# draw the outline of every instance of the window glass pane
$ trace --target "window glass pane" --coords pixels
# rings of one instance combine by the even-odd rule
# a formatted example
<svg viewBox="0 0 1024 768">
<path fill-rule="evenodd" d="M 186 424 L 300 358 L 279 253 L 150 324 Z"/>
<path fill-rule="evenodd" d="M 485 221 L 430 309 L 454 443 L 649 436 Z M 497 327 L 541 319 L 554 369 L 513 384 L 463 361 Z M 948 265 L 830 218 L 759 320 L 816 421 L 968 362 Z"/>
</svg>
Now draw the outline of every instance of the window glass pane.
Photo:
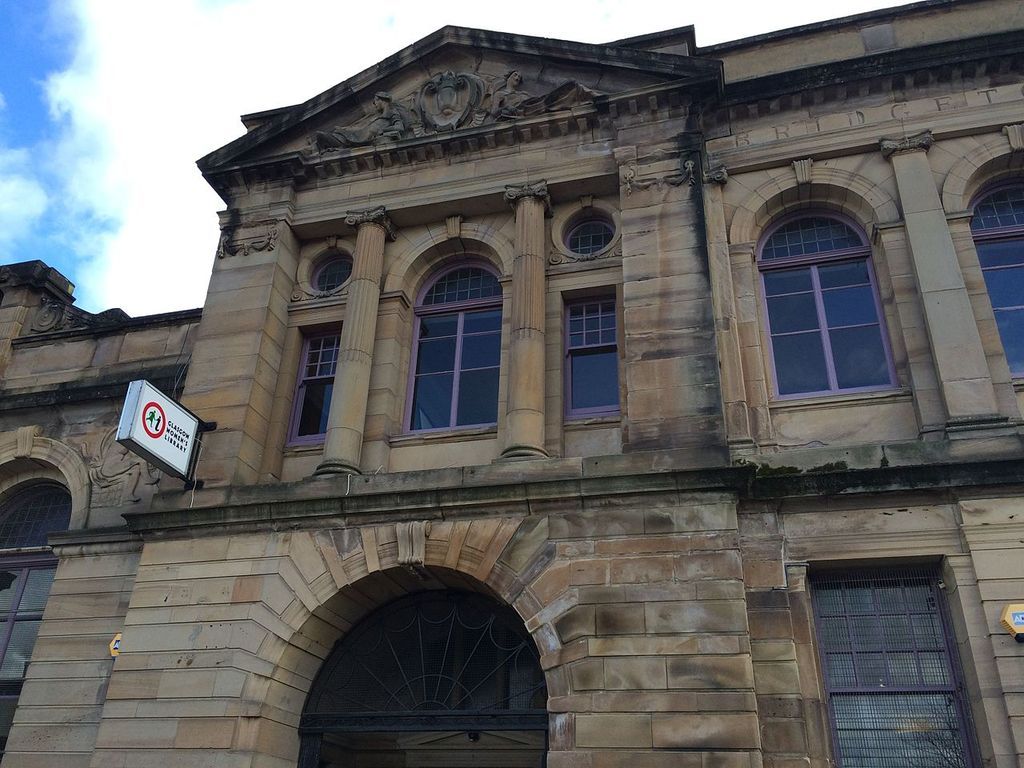
<svg viewBox="0 0 1024 768">
<path fill-rule="evenodd" d="M 0 548 L 9 548 L 46 545 L 49 532 L 66 529 L 70 520 L 71 496 L 64 488 L 47 483 L 27 487 L 23 490 L 15 493 L 4 502 L 0 524 Z"/>
<path fill-rule="evenodd" d="M 1014 186 L 999 190 L 985 197 L 980 203 L 976 205 L 971 225 L 972 230 L 976 231 L 1011 226 L 1024 226 L 1024 186 Z"/>
<path fill-rule="evenodd" d="M 592 219 L 583 222 L 574 227 L 568 235 L 566 243 L 570 251 L 582 255 L 587 255 L 595 253 L 606 247 L 612 240 L 614 231 L 610 224 L 600 219 Z"/>
<path fill-rule="evenodd" d="M 45 605 L 55 573 L 55 568 L 37 568 L 29 571 L 25 588 L 18 607 L 18 613 L 35 612 L 41 612 Z"/>
<path fill-rule="evenodd" d="M 419 345 L 416 373 L 420 374 L 453 371 L 455 366 L 456 340 L 455 337 L 421 341 Z"/>
<path fill-rule="evenodd" d="M 15 712 L 17 702 L 16 698 L 6 698 L 0 698 L 0 754 L 6 749 L 7 740 Z"/>
<path fill-rule="evenodd" d="M 453 314 L 449 315 L 429 316 L 422 317 L 420 321 L 420 339 L 450 337 L 456 335 L 458 326 L 458 314 Z"/>
<path fill-rule="evenodd" d="M 500 333 L 488 333 L 474 336 L 465 336 L 463 339 L 461 365 L 462 370 L 498 366 L 500 357 Z"/>
<path fill-rule="evenodd" d="M 766 296 L 772 296 L 783 294 L 809 291 L 813 288 L 810 268 L 766 271 L 763 276 Z"/>
<path fill-rule="evenodd" d="M 867 284 L 869 280 L 866 261 L 857 261 L 819 267 L 819 282 L 823 289 L 843 286 Z"/>
<path fill-rule="evenodd" d="M 1019 307 L 1024 306 L 1024 266 L 985 270 L 984 274 L 991 302 L 994 308 L 1013 307 Z"/>
<path fill-rule="evenodd" d="M 41 621 L 37 620 L 16 621 L 9 642 L 3 661 L 0 665 L 0 680 L 5 681 L 18 680 L 22 679 L 34 645 Z"/>
<path fill-rule="evenodd" d="M 840 388 L 852 388 L 872 386 L 881 386 L 891 383 L 887 359 L 878 324 L 851 328 L 836 329 L 829 332 L 833 354 L 837 383 Z"/>
<path fill-rule="evenodd" d="M 846 224 L 835 219 L 824 217 L 805 217 L 784 225 L 774 232 L 762 248 L 761 256 L 762 260 L 796 257 L 863 246 L 860 237 Z"/>
<path fill-rule="evenodd" d="M 1024 238 L 993 241 L 984 241 L 977 243 L 977 250 L 980 262 L 983 268 L 1003 266 L 1010 266 L 1024 263 Z"/>
<path fill-rule="evenodd" d="M 821 337 L 819 333 L 813 332 L 772 338 L 772 342 L 779 393 L 783 395 L 827 390 L 829 386 L 827 371 Z"/>
<path fill-rule="evenodd" d="M 1024 371 L 1024 308 L 1014 310 L 996 310 L 995 316 L 1009 366 L 1012 372 L 1019 373 Z"/>
<path fill-rule="evenodd" d="M 14 600 L 20 587 L 20 581 L 23 574 L 23 570 L 19 568 L 13 568 L 0 571 L 0 612 L 7 612 L 12 608 Z"/>
<path fill-rule="evenodd" d="M 352 271 L 352 258 L 343 254 L 339 254 L 330 258 L 321 266 L 316 275 L 315 284 L 318 291 L 326 293 L 336 290 L 348 280 Z"/>
<path fill-rule="evenodd" d="M 326 432 L 333 387 L 333 381 L 307 381 L 302 391 L 302 402 L 298 426 L 296 432 L 297 436 L 306 436 L 322 434 Z"/>
<path fill-rule="evenodd" d="M 878 314 L 873 292 L 869 285 L 832 289 L 823 292 L 822 296 L 828 325 L 832 327 L 873 323 L 878 323 Z"/>
<path fill-rule="evenodd" d="M 499 373 L 497 367 L 479 370 L 463 372 L 460 379 L 458 410 L 456 424 L 461 425 L 490 424 L 497 422 L 497 398 Z"/>
<path fill-rule="evenodd" d="M 446 373 L 426 376 L 417 376 L 415 385 L 412 410 L 413 410 L 412 429 L 426 429 L 450 426 L 453 378 L 453 374 Z"/>
<path fill-rule="evenodd" d="M 618 357 L 616 349 L 595 349 L 573 351 L 570 358 L 571 370 L 571 406 L 572 410 L 595 408 L 613 408 L 619 405 L 617 372 Z"/>
<path fill-rule="evenodd" d="M 770 327 L 773 334 L 815 329 L 819 327 L 816 307 L 813 294 L 808 293 L 768 298 L 767 302 Z"/>
<path fill-rule="evenodd" d="M 475 267 L 464 267 L 447 273 L 437 280 L 428 291 L 423 300 L 423 305 L 433 305 L 501 296 L 501 287 L 496 277 L 483 269 Z"/>
<path fill-rule="evenodd" d="M 473 333 L 485 331 L 500 330 L 501 326 L 501 310 L 498 309 L 475 312 L 466 312 L 464 318 L 464 327 L 463 329 L 465 333 Z"/>
</svg>

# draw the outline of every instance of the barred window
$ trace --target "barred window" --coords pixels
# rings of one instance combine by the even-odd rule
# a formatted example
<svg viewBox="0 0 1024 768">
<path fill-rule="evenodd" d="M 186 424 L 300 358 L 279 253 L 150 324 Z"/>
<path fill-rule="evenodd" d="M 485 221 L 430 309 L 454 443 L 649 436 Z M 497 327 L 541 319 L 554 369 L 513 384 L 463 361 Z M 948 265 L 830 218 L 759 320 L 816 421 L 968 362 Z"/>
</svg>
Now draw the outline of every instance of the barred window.
<svg viewBox="0 0 1024 768">
<path fill-rule="evenodd" d="M 975 765 L 969 715 L 960 682 L 959 668 L 936 572 L 930 568 L 897 568 L 882 570 L 826 572 L 811 576 L 819 650 L 823 667 L 837 764 L 845 768 L 967 768 Z"/>
</svg>

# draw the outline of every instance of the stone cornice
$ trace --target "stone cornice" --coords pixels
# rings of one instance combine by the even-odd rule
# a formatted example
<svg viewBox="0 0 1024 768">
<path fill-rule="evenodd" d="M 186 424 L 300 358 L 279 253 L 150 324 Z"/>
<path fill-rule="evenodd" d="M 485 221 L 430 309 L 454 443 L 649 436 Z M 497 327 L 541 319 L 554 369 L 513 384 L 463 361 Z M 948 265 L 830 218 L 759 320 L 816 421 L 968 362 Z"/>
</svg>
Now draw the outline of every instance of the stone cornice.
<svg viewBox="0 0 1024 768">
<path fill-rule="evenodd" d="M 497 515 L 554 515 L 584 511 L 588 499 L 651 494 L 680 494 L 680 503 L 689 494 L 726 494 L 737 499 L 764 500 L 913 492 L 949 493 L 964 489 L 1019 485 L 1024 474 L 1024 459 L 1016 458 L 941 464 L 927 463 L 866 469 L 847 469 L 830 466 L 802 471 L 786 467 L 726 466 L 658 471 L 659 461 L 671 460 L 669 451 L 586 459 L 543 460 L 517 463 L 512 474 L 505 465 L 378 475 L 314 478 L 287 484 L 206 489 L 196 495 L 197 506 L 189 508 L 183 493 L 162 493 L 154 497 L 154 511 L 125 514 L 129 530 L 145 537 L 190 537 L 212 528 L 222 530 L 345 527 L 380 521 L 447 519 Z"/>
</svg>

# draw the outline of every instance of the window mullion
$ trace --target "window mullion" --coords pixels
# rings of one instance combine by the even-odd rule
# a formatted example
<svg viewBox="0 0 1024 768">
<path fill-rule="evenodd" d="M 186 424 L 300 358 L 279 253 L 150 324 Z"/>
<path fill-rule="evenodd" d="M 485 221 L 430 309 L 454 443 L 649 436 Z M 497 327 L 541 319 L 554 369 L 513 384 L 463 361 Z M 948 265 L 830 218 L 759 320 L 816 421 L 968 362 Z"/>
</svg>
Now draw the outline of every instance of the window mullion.
<svg viewBox="0 0 1024 768">
<path fill-rule="evenodd" d="M 452 393 L 448 426 L 453 427 L 457 425 L 459 393 L 461 380 L 462 366 L 462 355 L 464 332 L 464 323 L 466 312 L 464 311 L 458 313 L 456 333 L 456 342 L 453 366 L 453 376 Z"/>
<path fill-rule="evenodd" d="M 820 265 L 811 265 L 810 269 L 815 303 L 825 359 L 827 376 L 830 390 L 834 391 L 838 389 L 837 378 L 825 311 L 822 291 L 818 271 Z"/>
</svg>

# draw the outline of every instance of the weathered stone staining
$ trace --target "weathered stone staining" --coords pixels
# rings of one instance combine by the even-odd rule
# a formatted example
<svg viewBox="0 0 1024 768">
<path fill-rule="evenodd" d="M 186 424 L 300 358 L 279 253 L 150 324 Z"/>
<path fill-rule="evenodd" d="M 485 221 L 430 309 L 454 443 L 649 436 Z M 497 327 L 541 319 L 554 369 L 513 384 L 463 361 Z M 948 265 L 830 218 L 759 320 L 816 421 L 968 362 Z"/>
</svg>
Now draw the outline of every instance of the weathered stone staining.
<svg viewBox="0 0 1024 768">
<path fill-rule="evenodd" d="M 75 309 L 72 283 L 38 260 L 0 266 L 0 571 L 34 586 L 0 591 L 0 622 L 39 629 L 35 642 L 0 646 L 5 692 L 19 697 L 4 745 L 3 768 L 315 767 L 462 764 L 603 768 L 822 768 L 847 763 L 851 737 L 868 763 L 1016 767 L 1024 760 L 1021 652 L 997 623 L 1005 604 L 1022 601 L 1024 336 L 1014 287 L 1024 262 L 1024 70 L 1017 0 L 920 3 L 704 48 L 688 27 L 598 46 L 448 27 L 302 105 L 243 117 L 248 132 L 198 163 L 226 204 L 204 308 L 139 318 Z M 492 675 L 455 639 L 442 676 L 453 694 L 402 697 L 400 665 L 373 669 L 389 703 L 372 728 L 307 702 L 347 700 L 352 690 L 322 690 L 347 670 L 337 654 L 376 630 L 420 595 L 423 621 L 452 621 L 460 603 L 487 604 L 527 642 L 521 668 Z M 217 428 L 204 434 L 194 489 L 126 455 L 112 439 L 126 382 L 146 377 Z M 37 487 L 70 496 L 70 525 L 43 546 L 17 547 L 14 498 Z M 495 700 L 466 714 L 454 690 L 512 691 L 525 678 L 544 682 L 504 710 Z M 400 644 L 389 657 L 427 674 L 429 655 Z M 320 284 L 325 263 L 351 259 L 351 275 Z M 36 582 L 56 568 L 45 610 Z"/>
</svg>

